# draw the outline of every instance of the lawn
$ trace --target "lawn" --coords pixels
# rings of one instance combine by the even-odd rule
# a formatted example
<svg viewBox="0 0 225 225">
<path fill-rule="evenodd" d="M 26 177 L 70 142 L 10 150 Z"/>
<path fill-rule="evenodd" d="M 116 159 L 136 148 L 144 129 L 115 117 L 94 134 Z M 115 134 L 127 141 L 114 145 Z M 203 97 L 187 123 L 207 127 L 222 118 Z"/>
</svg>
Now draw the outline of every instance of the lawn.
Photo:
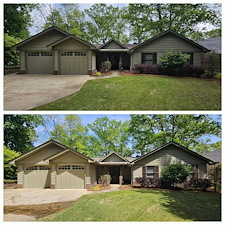
<svg viewBox="0 0 225 225">
<path fill-rule="evenodd" d="M 213 193 L 180 192 L 172 191 L 174 192 L 167 191 L 145 190 L 123 190 L 121 191 L 86 195 L 77 200 L 71 207 L 52 215 L 39 219 L 39 221 L 221 221 L 221 199 L 219 194 Z"/>
<path fill-rule="evenodd" d="M 58 100 L 35 108 L 34 110 L 113 110 L 191 110 L 221 110 L 221 89 L 220 82 L 216 80 L 209 80 L 193 78 L 181 78 L 152 76 L 122 76 L 112 78 L 91 80 L 87 82 L 79 92 Z"/>
</svg>

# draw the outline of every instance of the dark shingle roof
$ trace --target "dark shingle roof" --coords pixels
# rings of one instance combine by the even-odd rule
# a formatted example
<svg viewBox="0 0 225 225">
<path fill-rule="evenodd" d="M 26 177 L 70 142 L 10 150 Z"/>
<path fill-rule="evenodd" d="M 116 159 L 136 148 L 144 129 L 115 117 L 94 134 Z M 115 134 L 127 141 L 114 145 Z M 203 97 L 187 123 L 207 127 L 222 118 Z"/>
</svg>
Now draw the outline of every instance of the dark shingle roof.
<svg viewBox="0 0 225 225">
<path fill-rule="evenodd" d="M 219 54 L 221 54 L 221 37 L 216 37 L 218 38 L 213 38 L 205 40 L 199 41 L 198 43 L 208 49 L 214 51 Z"/>
<path fill-rule="evenodd" d="M 208 152 L 203 154 L 204 156 L 210 159 L 215 162 L 220 162 L 221 164 L 221 150 L 216 150 L 214 151 Z"/>
</svg>

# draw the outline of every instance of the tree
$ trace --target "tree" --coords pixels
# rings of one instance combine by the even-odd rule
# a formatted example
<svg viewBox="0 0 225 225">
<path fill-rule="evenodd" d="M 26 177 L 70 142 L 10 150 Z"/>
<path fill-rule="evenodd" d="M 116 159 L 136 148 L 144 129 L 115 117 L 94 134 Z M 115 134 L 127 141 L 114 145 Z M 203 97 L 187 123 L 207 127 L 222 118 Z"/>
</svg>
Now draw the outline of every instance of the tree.
<svg viewBox="0 0 225 225">
<path fill-rule="evenodd" d="M 126 20 L 124 16 L 125 14 L 125 8 L 123 8 L 119 9 L 119 7 L 115 7 L 111 5 L 101 4 L 93 4 L 91 8 L 90 9 L 86 9 L 84 10 L 85 14 L 89 17 L 85 24 L 85 31 L 86 35 L 84 38 L 88 41 L 94 43 L 104 43 L 109 40 L 109 39 L 114 38 L 123 43 L 127 43 L 128 39 L 128 38 L 125 32 L 127 27 Z"/>
<path fill-rule="evenodd" d="M 194 39 L 198 38 L 200 33 L 206 32 L 208 30 L 200 28 L 210 25 L 217 27 L 220 27 L 221 23 L 221 14 L 218 9 L 222 5 L 218 4 L 214 4 L 212 8 L 206 4 L 129 4 L 128 9 L 127 18 L 129 22 L 130 26 L 131 34 L 132 39 L 136 41 L 141 42 L 149 38 L 166 30 L 171 29 L 187 37 Z M 198 33 L 198 35 L 195 34 Z"/>
<path fill-rule="evenodd" d="M 17 168 L 8 164 L 11 160 L 12 160 L 20 155 L 21 154 L 15 151 L 11 150 L 5 146 L 4 147 L 4 179 L 16 179 L 17 174 L 16 169 Z"/>
<path fill-rule="evenodd" d="M 178 115 L 170 114 L 146 115 L 141 114 L 137 115 L 131 115 L 130 128 L 129 128 L 132 138 L 133 147 L 137 153 L 142 155 L 152 150 L 162 146 L 171 141 L 175 142 L 185 147 L 190 148 L 200 153 L 210 151 L 214 144 L 211 138 L 217 136 L 215 137 L 221 138 L 221 125 L 220 118 L 215 119 L 209 115 L 205 115 L 203 114 L 199 115 L 179 114 Z M 203 143 L 207 143 L 207 145 L 202 146 Z"/>
<path fill-rule="evenodd" d="M 169 165 L 163 169 L 161 173 L 162 179 L 169 183 L 170 185 L 174 185 L 176 183 L 183 183 L 189 175 L 191 173 L 192 169 L 190 166 L 179 164 L 171 164 Z"/>
<path fill-rule="evenodd" d="M 52 26 L 55 26 L 71 34 L 73 34 L 78 37 L 83 37 L 84 33 L 84 13 L 79 10 L 79 4 L 39 4 L 38 7 L 38 11 L 40 12 L 41 16 L 41 20 L 44 20 L 41 23 L 39 18 L 37 25 L 39 28 L 43 28 L 46 29 Z M 43 27 L 39 27 L 39 24 L 43 24 L 44 23 Z"/>
<path fill-rule="evenodd" d="M 89 148 L 95 150 L 94 155 L 97 156 L 104 156 L 108 154 L 112 151 L 118 152 L 120 155 L 125 156 L 131 156 L 132 152 L 132 151 L 128 146 L 129 139 L 128 126 L 128 122 L 124 122 L 113 120 L 109 120 L 109 118 L 107 117 L 103 117 L 95 120 L 93 124 L 88 124 L 88 126 L 90 130 L 93 135 L 90 135 L 89 140 Z"/>
<path fill-rule="evenodd" d="M 76 149 L 78 152 L 83 153 L 88 156 L 92 155 L 87 150 L 87 131 L 88 131 L 86 127 L 82 125 L 81 120 L 81 118 L 77 115 L 69 114 L 71 115 L 65 115 L 64 119 L 58 115 L 43 115 L 43 119 L 42 123 L 48 136 L 53 139 L 65 145 L 66 146 Z"/>
<path fill-rule="evenodd" d="M 4 34 L 4 65 L 8 66 L 13 65 L 18 65 L 19 63 L 19 56 L 18 51 L 12 50 L 11 51 L 11 47 L 20 42 L 21 41 L 13 36 L 9 36 L 11 35 L 7 34 L 8 33 Z"/>
<path fill-rule="evenodd" d="M 25 153 L 30 150 L 33 146 L 33 141 L 35 141 L 37 137 L 35 129 L 40 123 L 40 117 L 37 115 L 19 115 L 16 114 L 12 115 L 4 115 L 4 144 L 7 148 L 12 149 L 17 152 L 20 153 Z"/>
<path fill-rule="evenodd" d="M 29 37 L 29 31 L 28 29 L 32 22 L 31 16 L 30 13 L 36 6 L 35 4 L 4 4 L 4 33 L 9 35 L 10 36 L 14 36 L 15 38 L 24 39 Z"/>
</svg>

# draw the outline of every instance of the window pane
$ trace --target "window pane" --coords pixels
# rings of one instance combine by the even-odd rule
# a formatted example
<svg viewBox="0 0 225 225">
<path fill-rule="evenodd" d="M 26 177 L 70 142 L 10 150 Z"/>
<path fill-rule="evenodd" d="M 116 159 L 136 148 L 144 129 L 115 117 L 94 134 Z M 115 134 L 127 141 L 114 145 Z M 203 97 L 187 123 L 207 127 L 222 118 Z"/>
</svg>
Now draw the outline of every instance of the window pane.
<svg viewBox="0 0 225 225">
<path fill-rule="evenodd" d="M 153 55 L 151 54 L 145 54 L 145 60 L 153 60 Z"/>
<path fill-rule="evenodd" d="M 154 173 L 154 166 L 147 166 L 147 173 Z"/>
</svg>

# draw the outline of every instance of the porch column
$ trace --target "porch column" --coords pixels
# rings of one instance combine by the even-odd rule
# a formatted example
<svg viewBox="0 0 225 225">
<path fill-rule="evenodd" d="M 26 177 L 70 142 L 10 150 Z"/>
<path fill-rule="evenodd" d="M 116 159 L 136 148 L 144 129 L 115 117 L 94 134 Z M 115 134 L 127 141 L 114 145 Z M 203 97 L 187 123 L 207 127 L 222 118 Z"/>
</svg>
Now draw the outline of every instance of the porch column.
<svg viewBox="0 0 225 225">
<path fill-rule="evenodd" d="M 122 168 L 124 167 L 120 166 L 120 170 L 119 183 L 121 186 L 123 183 L 123 173 Z"/>
<path fill-rule="evenodd" d="M 53 70 L 54 75 L 58 75 L 59 73 L 59 64 L 58 66 L 59 62 L 59 57 L 58 59 L 59 55 L 57 50 L 54 50 L 53 53 L 53 60 L 54 72 Z"/>
<path fill-rule="evenodd" d="M 123 70 L 122 69 L 122 53 L 120 53 L 119 58 L 119 71 Z"/>
</svg>

